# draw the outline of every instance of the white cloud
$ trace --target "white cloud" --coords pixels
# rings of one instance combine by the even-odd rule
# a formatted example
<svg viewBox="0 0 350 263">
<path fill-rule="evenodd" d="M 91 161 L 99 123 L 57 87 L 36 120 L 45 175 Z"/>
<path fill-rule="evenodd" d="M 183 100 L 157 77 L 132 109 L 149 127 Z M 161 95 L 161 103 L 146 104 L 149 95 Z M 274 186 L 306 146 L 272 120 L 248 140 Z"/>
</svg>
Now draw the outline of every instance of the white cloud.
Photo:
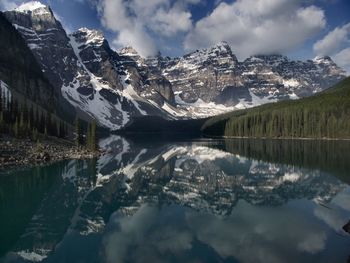
<svg viewBox="0 0 350 263">
<path fill-rule="evenodd" d="M 337 27 L 324 36 L 324 37 L 315 43 L 313 47 L 314 53 L 319 56 L 330 55 L 339 67 L 340 66 L 346 69 L 348 74 L 350 74 L 350 46 L 349 48 L 350 40 L 350 22 L 341 27 Z"/>
<path fill-rule="evenodd" d="M 221 41 L 227 41 L 232 47 L 235 53 L 241 58 L 260 53 L 281 53 L 289 51 L 295 48 L 302 43 L 316 34 L 325 27 L 326 21 L 324 11 L 317 7 L 312 5 L 305 7 L 300 7 L 300 1 L 280 0 L 237 0 L 235 3 L 229 4 L 222 2 L 206 17 L 198 21 L 186 37 L 184 44 L 185 49 L 190 50 L 196 49 L 200 47 L 207 47 Z"/>
<path fill-rule="evenodd" d="M 333 57 L 334 61 L 340 66 L 346 69 L 348 74 L 350 74 L 350 47 L 348 48 L 346 48 L 340 51 L 336 54 Z"/>
<path fill-rule="evenodd" d="M 132 45 L 142 56 L 154 55 L 157 51 L 157 45 L 152 36 L 159 38 L 164 37 L 173 37 L 180 33 L 189 31 L 192 27 L 191 13 L 187 10 L 189 4 L 198 4 L 201 0 L 183 0 L 174 2 L 170 0 L 132 0 L 128 1 L 120 0 L 101 0 L 98 6 L 100 12 L 103 25 L 109 29 L 117 33 L 114 43 L 118 46 Z"/>
<path fill-rule="evenodd" d="M 342 27 L 337 27 L 332 31 L 327 34 L 324 38 L 316 42 L 313 47 L 314 50 L 317 55 L 331 55 L 338 51 L 342 44 L 349 41 L 350 29 L 350 22 Z"/>
</svg>

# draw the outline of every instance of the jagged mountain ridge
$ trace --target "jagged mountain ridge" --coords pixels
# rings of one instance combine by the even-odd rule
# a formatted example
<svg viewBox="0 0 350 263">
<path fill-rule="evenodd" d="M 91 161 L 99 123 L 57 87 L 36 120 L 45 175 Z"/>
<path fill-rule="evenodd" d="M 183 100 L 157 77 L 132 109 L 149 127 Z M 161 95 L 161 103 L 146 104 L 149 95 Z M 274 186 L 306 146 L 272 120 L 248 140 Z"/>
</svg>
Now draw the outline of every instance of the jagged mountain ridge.
<svg viewBox="0 0 350 263">
<path fill-rule="evenodd" d="M 231 48 L 226 42 L 221 42 L 211 48 L 199 50 L 180 57 L 174 58 L 158 56 L 151 58 L 143 58 L 133 49 L 129 47 L 120 50 L 119 53 L 130 57 L 143 67 L 147 67 L 153 72 L 163 75 L 171 83 L 175 96 L 176 107 L 179 111 L 175 112 L 176 116 L 197 117 L 205 117 L 218 114 L 227 111 L 251 107 L 271 102 L 289 99 L 296 99 L 313 95 L 333 85 L 346 77 L 346 72 L 335 64 L 329 56 L 317 57 L 313 60 L 301 61 L 294 61 L 282 55 L 260 55 L 252 56 L 242 61 L 238 61 Z"/>
<path fill-rule="evenodd" d="M 344 70 L 340 68 L 332 61 L 330 57 L 318 57 L 313 60 L 301 61 L 293 61 L 282 55 L 258 55 L 250 57 L 240 63 L 226 42 L 221 42 L 213 47 L 203 50 L 199 50 L 179 58 L 160 58 L 158 66 L 173 85 L 174 92 L 179 95 L 178 99 L 187 103 L 192 103 L 202 99 L 206 103 L 211 102 L 222 103 L 228 106 L 236 106 L 248 107 L 249 103 L 258 104 L 260 100 L 266 100 L 274 101 L 284 99 L 293 99 L 308 96 L 325 89 L 344 78 L 346 75 Z M 152 67 L 155 63 L 150 63 Z M 240 101 L 242 105 L 237 105 Z"/>
<path fill-rule="evenodd" d="M 73 105 L 84 118 L 88 119 L 95 118 L 101 126 L 115 130 L 126 125 L 132 117 L 146 115 L 157 115 L 166 118 L 171 118 L 155 101 L 162 103 L 168 99 L 161 95 L 166 93 L 167 86 L 162 89 L 161 84 L 157 87 L 160 92 L 151 88 L 153 101 L 142 98 L 136 89 L 143 89 L 148 77 L 140 74 L 135 68 L 134 62 L 130 63 L 128 58 L 122 58 L 110 48 L 108 43 L 98 31 L 90 30 L 84 28 L 70 35 L 66 33 L 61 24 L 55 17 L 50 7 L 43 5 L 38 2 L 29 2 L 12 11 L 4 12 L 7 18 L 21 34 L 42 68 L 42 70 L 56 90 L 62 93 L 63 97 Z"/>
<path fill-rule="evenodd" d="M 131 47 L 125 48 L 117 52 L 111 48 L 101 32 L 84 28 L 68 35 L 49 7 L 36 2 L 29 2 L 14 10 L 5 12 L 6 16 L 22 35 L 38 61 L 48 79 L 63 96 L 71 104 L 87 119 L 96 118 L 99 124 L 112 130 L 117 130 L 127 125 L 136 117 L 147 115 L 155 115 L 167 119 L 198 118 L 212 116 L 228 111 L 255 106 L 266 103 L 309 96 L 330 86 L 344 78 L 347 74 L 328 57 L 305 61 L 293 61 L 281 55 L 253 56 L 240 63 L 227 43 L 222 42 L 211 48 L 196 51 L 179 58 L 172 58 L 159 56 L 151 58 L 143 58 Z"/>
</svg>

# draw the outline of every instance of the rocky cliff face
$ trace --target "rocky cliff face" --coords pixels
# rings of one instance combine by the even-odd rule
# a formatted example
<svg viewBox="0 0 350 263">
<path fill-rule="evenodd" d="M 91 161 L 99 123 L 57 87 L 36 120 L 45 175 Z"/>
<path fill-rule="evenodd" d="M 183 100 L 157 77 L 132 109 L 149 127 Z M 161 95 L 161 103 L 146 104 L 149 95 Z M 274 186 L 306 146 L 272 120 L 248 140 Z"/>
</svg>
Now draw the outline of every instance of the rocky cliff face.
<svg viewBox="0 0 350 263">
<path fill-rule="evenodd" d="M 312 95 L 333 85 L 346 77 L 345 71 L 339 67 L 328 57 L 318 57 L 313 60 L 301 61 L 293 61 L 282 55 L 258 55 L 250 57 L 243 61 L 238 61 L 227 42 L 222 42 L 210 48 L 196 51 L 178 58 L 172 58 L 159 56 L 152 58 L 142 58 L 133 50 L 129 48 L 119 51 L 151 72 L 161 75 L 171 83 L 175 96 L 175 107 L 172 113 L 179 118 L 195 118 L 215 115 L 227 111 L 256 106 L 266 103 L 289 99 L 296 99 Z"/>
<path fill-rule="evenodd" d="M 121 57 L 111 49 L 101 33 L 95 30 L 81 29 L 68 36 L 61 24 L 54 16 L 50 8 L 37 2 L 29 2 L 12 11 L 5 12 L 5 16 L 19 31 L 39 63 L 43 72 L 55 88 L 56 92 L 60 93 L 70 104 L 74 106 L 83 118 L 90 119 L 94 118 L 102 126 L 115 130 L 124 126 L 134 117 L 145 115 L 157 115 L 166 118 L 172 118 L 169 114 L 161 108 L 165 101 L 173 102 L 173 95 L 170 83 L 160 75 L 155 77 L 150 75 L 147 71 L 139 69 L 135 61 L 127 57 Z"/>
<path fill-rule="evenodd" d="M 173 58 L 158 56 L 151 58 L 143 58 L 130 46 L 116 52 L 112 50 L 101 32 L 83 28 L 68 36 L 50 8 L 37 2 L 29 2 L 12 11 L 5 12 L 6 16 L 22 35 L 48 79 L 55 88 L 55 92 L 62 95 L 84 117 L 88 119 L 95 118 L 101 126 L 115 130 L 125 126 L 136 117 L 146 115 L 154 115 L 169 119 L 197 118 L 211 116 L 228 111 L 250 107 L 286 99 L 295 99 L 311 95 L 324 89 L 343 79 L 347 74 L 328 57 L 321 57 L 306 61 L 294 61 L 280 55 L 258 55 L 239 62 L 227 43 L 222 42 L 211 48 L 196 51 L 179 58 Z"/>
<path fill-rule="evenodd" d="M 0 11 L 0 33 L 1 37 L 0 46 L 0 92 L 4 93 L 3 95 L 15 93 L 44 108 L 53 112 L 59 111 L 59 97 L 52 86 L 42 72 L 40 66 L 19 33 L 7 20 Z M 19 99 L 17 95 L 15 99 Z"/>
<path fill-rule="evenodd" d="M 171 82 L 179 104 L 183 103 L 188 104 L 199 102 L 222 104 L 229 107 L 242 108 L 285 99 L 294 99 L 312 95 L 329 87 L 342 79 L 346 76 L 345 71 L 340 68 L 328 57 L 320 57 L 313 60 L 303 61 L 293 61 L 282 55 L 263 55 L 253 56 L 239 63 L 228 44 L 224 42 L 211 48 L 194 52 L 183 57 L 171 59 L 161 59 L 158 66 L 165 77 Z"/>
</svg>

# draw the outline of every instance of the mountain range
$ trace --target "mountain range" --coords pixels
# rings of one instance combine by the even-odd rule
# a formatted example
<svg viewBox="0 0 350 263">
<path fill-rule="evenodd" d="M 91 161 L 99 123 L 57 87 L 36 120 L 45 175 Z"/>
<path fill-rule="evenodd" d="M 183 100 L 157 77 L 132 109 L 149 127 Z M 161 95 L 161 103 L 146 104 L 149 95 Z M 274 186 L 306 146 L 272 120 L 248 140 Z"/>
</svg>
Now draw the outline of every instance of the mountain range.
<svg viewBox="0 0 350 263">
<path fill-rule="evenodd" d="M 68 34 L 55 16 L 51 8 L 35 1 L 20 5 L 16 9 L 2 13 L 21 35 L 44 76 L 53 88 L 53 93 L 57 101 L 66 108 L 74 108 L 80 117 L 88 121 L 95 119 L 100 126 L 113 130 L 118 130 L 130 124 L 136 117 L 153 116 L 167 120 L 197 119 L 216 115 L 233 110 L 248 108 L 266 103 L 299 98 L 310 96 L 327 88 L 347 77 L 345 71 L 336 65 L 330 57 L 318 57 L 313 60 L 301 61 L 293 61 L 282 55 L 256 55 L 239 62 L 228 43 L 222 42 L 210 48 L 195 51 L 182 57 L 173 58 L 160 56 L 143 58 L 131 46 L 115 51 L 100 31 L 82 28 L 75 32 Z M 7 83 L 4 77 L 2 80 L 11 88 L 21 90 L 20 83 Z"/>
</svg>

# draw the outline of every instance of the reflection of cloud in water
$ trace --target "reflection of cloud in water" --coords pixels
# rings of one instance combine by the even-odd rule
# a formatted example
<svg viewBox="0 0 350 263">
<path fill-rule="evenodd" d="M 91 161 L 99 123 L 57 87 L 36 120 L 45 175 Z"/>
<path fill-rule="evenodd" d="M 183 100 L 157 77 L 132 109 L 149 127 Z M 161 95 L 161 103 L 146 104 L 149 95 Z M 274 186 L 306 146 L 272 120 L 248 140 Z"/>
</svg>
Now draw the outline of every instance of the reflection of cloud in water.
<svg viewBox="0 0 350 263">
<path fill-rule="evenodd" d="M 323 232 L 319 233 L 312 233 L 306 236 L 304 240 L 297 245 L 299 246 L 297 246 L 299 250 L 308 252 L 313 254 L 319 252 L 324 249 L 325 243 L 327 238 L 325 233 Z"/>
<path fill-rule="evenodd" d="M 174 254 L 181 253 L 186 250 L 191 249 L 192 235 L 191 233 L 180 228 L 173 224 L 168 225 L 161 222 L 168 217 L 163 214 L 159 217 L 161 213 L 158 208 L 144 205 L 131 217 L 123 217 L 117 213 L 112 217 L 110 223 L 114 229 L 104 237 L 106 262 L 125 262 L 127 258 L 130 262 L 166 262 L 165 258 L 160 255 L 169 253 Z M 129 248 L 133 248 L 131 254 Z"/>
<path fill-rule="evenodd" d="M 199 244 L 210 247 L 215 255 L 221 261 L 234 258 L 242 262 L 252 263 L 263 262 L 275 263 L 294 262 L 305 262 L 305 255 L 315 256 L 322 261 L 317 255 L 324 249 L 329 235 L 325 230 L 321 221 L 317 221 L 312 215 L 312 210 L 306 214 L 296 205 L 285 207 L 256 207 L 241 201 L 237 206 L 234 214 L 227 217 L 222 217 L 206 213 L 199 213 L 193 210 L 181 208 L 180 216 L 171 220 L 175 207 L 164 207 L 160 209 L 144 204 L 131 218 L 117 213 L 113 216 L 104 239 L 105 248 L 104 252 L 108 262 L 169 262 L 173 259 L 186 261 L 186 256 L 190 255 Z"/>
<path fill-rule="evenodd" d="M 326 239 L 326 235 L 322 228 L 317 224 L 303 216 L 300 211 L 284 207 L 275 208 L 273 207 L 254 207 L 243 202 L 237 205 L 235 213 L 227 219 L 223 220 L 211 215 L 204 216 L 191 213 L 187 213 L 188 223 L 195 232 L 199 240 L 213 247 L 222 257 L 226 258 L 230 256 L 237 258 L 242 262 L 285 262 L 289 258 L 291 262 L 299 262 L 293 257 L 287 257 L 298 254 L 298 250 L 314 253 L 323 249 Z"/>
<path fill-rule="evenodd" d="M 69 240 L 71 232 L 75 231 L 87 238 L 93 234 L 102 236 L 104 246 L 102 254 L 108 262 L 172 262 L 176 260 L 184 263 L 190 259 L 199 262 L 216 262 L 235 257 L 241 262 L 296 262 L 300 258 L 300 263 L 304 259 L 300 255 L 309 255 L 317 259 L 324 249 L 328 249 L 330 237 L 344 225 L 349 216 L 350 206 L 350 190 L 341 181 L 319 170 L 312 170 L 290 165 L 258 161 L 196 143 L 158 144 L 154 146 L 137 145 L 118 136 L 113 136 L 102 141 L 101 145 L 108 151 L 96 162 L 76 161 L 67 161 L 62 169 L 60 182 L 61 186 L 51 192 L 31 224 L 40 227 L 47 223 L 46 232 L 53 232 L 53 215 L 62 216 L 62 220 L 67 223 L 54 238 L 41 239 L 41 235 L 35 236 L 29 245 L 25 241 L 18 251 L 36 252 L 34 248 L 45 248 L 45 242 L 49 245 L 50 252 L 59 241 L 66 245 Z M 61 207 L 63 203 L 71 207 L 48 213 L 50 207 Z M 39 225 L 35 218 L 43 219 Z M 316 204 L 313 200 L 331 209 Z M 117 209 L 109 221 L 110 214 Z M 177 204 L 168 207 L 163 204 Z M 29 228 L 30 233 L 34 233 L 33 228 Z M 206 253 L 200 254 L 202 248 Z M 104 235 L 105 225 L 108 224 Z"/>
</svg>

